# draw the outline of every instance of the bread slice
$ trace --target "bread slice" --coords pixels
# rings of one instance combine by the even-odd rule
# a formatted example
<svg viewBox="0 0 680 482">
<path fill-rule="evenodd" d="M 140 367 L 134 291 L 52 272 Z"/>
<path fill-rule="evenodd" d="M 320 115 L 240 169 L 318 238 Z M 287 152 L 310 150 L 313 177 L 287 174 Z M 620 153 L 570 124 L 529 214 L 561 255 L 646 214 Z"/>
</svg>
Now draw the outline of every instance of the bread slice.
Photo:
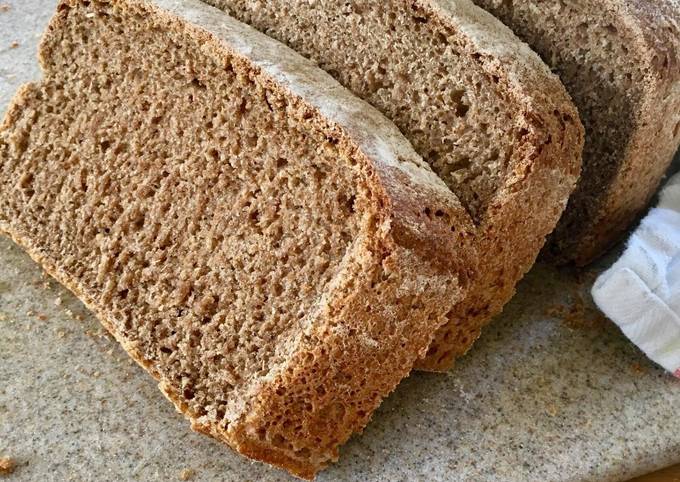
<svg viewBox="0 0 680 482">
<path fill-rule="evenodd" d="M 307 479 L 337 457 L 337 447 L 366 424 L 375 408 L 423 355 L 452 303 L 461 300 L 477 260 L 469 242 L 474 225 L 456 197 L 415 152 L 394 125 L 295 52 L 196 0 L 158 0 L 154 5 L 138 0 L 62 0 L 39 49 L 44 79 L 21 88 L 0 128 L 0 226 L 50 273 L 80 297 L 137 362 L 158 379 L 159 386 L 197 430 L 219 438 L 244 455 L 282 467 Z"/>
<path fill-rule="evenodd" d="M 579 109 L 586 131 L 583 174 L 563 218 L 551 239 L 547 253 L 559 261 L 586 265 L 619 240 L 649 201 L 666 171 L 680 143 L 680 3 L 676 0 L 575 0 L 474 0 L 497 16 L 532 46 L 560 76 Z"/>
<path fill-rule="evenodd" d="M 467 0 L 405 0 L 369 1 L 320 0 L 313 2 L 291 2 L 287 0 L 207 0 L 211 3 L 283 42 L 315 61 L 345 86 L 393 120 L 418 151 L 462 201 L 478 225 L 477 246 L 482 258 L 480 273 L 464 303 L 457 305 L 449 315 L 450 322 L 439 332 L 426 359 L 418 364 L 419 368 L 437 371 L 448 369 L 456 358 L 467 351 L 487 322 L 513 296 L 516 284 L 533 264 L 548 234 L 554 229 L 579 174 L 583 132 L 578 115 L 562 85 L 537 56 L 496 19 Z"/>
</svg>

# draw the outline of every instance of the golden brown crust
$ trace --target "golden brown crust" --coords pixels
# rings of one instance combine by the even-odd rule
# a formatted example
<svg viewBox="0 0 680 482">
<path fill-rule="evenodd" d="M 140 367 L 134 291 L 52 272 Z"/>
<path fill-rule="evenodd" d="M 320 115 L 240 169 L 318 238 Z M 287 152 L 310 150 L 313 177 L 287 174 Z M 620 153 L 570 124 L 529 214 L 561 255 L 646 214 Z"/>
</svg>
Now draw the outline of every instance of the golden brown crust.
<svg viewBox="0 0 680 482">
<path fill-rule="evenodd" d="M 422 284 L 422 277 L 438 278 L 429 262 L 398 246 L 394 246 L 374 273 L 367 273 L 357 264 L 352 275 L 345 283 L 355 285 L 350 297 L 336 297 L 326 308 L 327 316 L 300 342 L 295 359 L 259 394 L 257 403 L 244 423 L 249 441 L 266 428 L 271 433 L 271 423 L 266 414 L 288 414 L 284 419 L 295 421 L 291 426 L 281 425 L 273 432 L 281 434 L 284 439 L 295 437 L 299 444 L 294 453 L 310 454 L 323 467 L 336 456 L 335 447 L 347 440 L 352 433 L 363 428 L 384 394 L 392 391 L 400 379 L 408 373 L 417 357 L 425 350 L 432 337 L 431 325 L 440 325 L 444 320 L 444 307 L 451 293 L 456 294 L 456 285 L 446 285 L 446 275 L 440 275 L 440 282 Z M 346 286 L 337 286 L 339 292 L 346 291 Z M 404 333 L 409 333 L 409 342 L 405 340 Z M 380 367 L 391 367 L 387 371 Z"/>
<path fill-rule="evenodd" d="M 261 49 L 251 55 L 265 57 L 260 65 L 248 59 L 241 46 L 231 44 L 222 36 L 227 20 L 216 25 L 190 24 L 178 16 L 186 6 L 188 17 L 199 20 L 205 7 L 200 2 L 158 1 L 163 8 L 151 7 L 139 0 L 112 0 L 114 4 L 153 16 L 158 25 L 193 37 L 215 57 L 236 56 L 256 74 L 257 80 L 289 97 L 299 117 L 334 138 L 339 149 L 362 166 L 365 182 L 370 185 L 375 212 L 343 261 L 343 266 L 320 301 L 316 316 L 296 338 L 294 350 L 284 365 L 262 383 L 239 415 L 226 426 L 202 419 L 163 377 L 158 367 L 146 359 L 139 346 L 122 335 L 108 307 L 90 293 L 78 276 L 60 267 L 60 259 L 47 255 L 33 237 L 19 229 L 12 220 L 0 219 L 0 229 L 22 246 L 44 269 L 77 295 L 141 366 L 156 378 L 162 391 L 192 422 L 193 428 L 222 440 L 244 455 L 282 467 L 299 477 L 309 478 L 337 457 L 337 447 L 367 423 L 373 410 L 410 370 L 415 360 L 425 352 L 435 330 L 445 321 L 446 307 L 454 300 L 461 299 L 469 278 L 474 276 L 476 253 L 470 246 L 472 222 L 458 201 L 422 162 L 390 123 L 289 52 L 272 45 L 272 51 L 291 57 L 269 59 L 271 71 L 267 71 L 266 53 Z M 41 50 L 43 66 L 50 66 L 51 35 L 59 35 L 70 6 L 85 5 L 95 9 L 102 5 L 76 0 L 62 0 Z M 10 130 L 32 89 L 26 86 L 14 100 L 1 129 Z M 248 46 L 265 46 L 272 42 L 251 30 L 236 32 L 252 40 Z M 350 107 L 337 118 L 329 118 L 327 112 L 342 111 L 328 102 Z M 305 71 L 286 72 L 286 65 L 301 65 Z"/>
</svg>

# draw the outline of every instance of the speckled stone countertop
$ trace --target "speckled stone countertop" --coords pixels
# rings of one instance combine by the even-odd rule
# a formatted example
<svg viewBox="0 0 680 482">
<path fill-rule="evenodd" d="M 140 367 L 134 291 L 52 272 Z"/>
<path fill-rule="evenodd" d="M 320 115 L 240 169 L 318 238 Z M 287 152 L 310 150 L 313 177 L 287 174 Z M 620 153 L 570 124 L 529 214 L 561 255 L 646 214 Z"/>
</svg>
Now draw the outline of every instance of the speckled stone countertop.
<svg viewBox="0 0 680 482">
<path fill-rule="evenodd" d="M 340 461 L 320 476 L 318 480 L 408 480 L 535 481 L 620 480 L 680 461 L 680 383 L 653 365 L 610 324 L 592 309 L 587 292 L 597 271 L 576 275 L 539 265 L 520 286 L 518 296 L 450 375 L 414 374 L 383 404 L 364 433 L 343 447 Z M 49 278 L 11 242 L 0 237 L 0 456 L 11 456 L 18 464 L 9 480 L 25 481 L 76 480 L 292 480 L 281 471 L 240 458 L 226 447 L 193 432 L 156 387 L 152 379 L 136 366 L 75 298 Z M 56 0 L 0 0 L 0 109 L 2 113 L 18 85 L 39 75 L 35 52 L 39 37 L 51 14 Z"/>
</svg>

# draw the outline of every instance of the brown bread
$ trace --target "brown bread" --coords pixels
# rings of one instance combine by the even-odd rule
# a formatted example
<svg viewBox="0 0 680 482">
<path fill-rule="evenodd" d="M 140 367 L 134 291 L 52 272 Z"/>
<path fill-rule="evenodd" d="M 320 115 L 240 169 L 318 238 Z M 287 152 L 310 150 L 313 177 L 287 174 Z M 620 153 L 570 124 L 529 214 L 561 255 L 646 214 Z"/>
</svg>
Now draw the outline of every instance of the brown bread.
<svg viewBox="0 0 680 482">
<path fill-rule="evenodd" d="M 160 387 L 197 430 L 219 438 L 244 455 L 282 467 L 299 476 L 309 478 L 337 457 L 338 446 L 367 424 L 372 412 L 426 351 L 436 329 L 444 323 L 451 304 L 461 300 L 476 262 L 468 241 L 474 226 L 457 198 L 413 150 L 394 125 L 295 52 L 196 0 L 160 0 L 154 5 L 138 0 L 62 0 L 39 49 L 44 79 L 21 88 L 0 127 L 0 228 L 26 249 L 34 259 L 81 298 L 137 362 L 157 379 Z"/>
<path fill-rule="evenodd" d="M 426 359 L 416 365 L 422 369 L 440 371 L 449 368 L 455 358 L 465 353 L 480 334 L 481 329 L 515 293 L 515 285 L 533 264 L 549 233 L 554 229 L 579 174 L 583 134 L 577 112 L 562 85 L 535 53 L 496 19 L 467 0 L 403 0 L 373 1 L 317 0 L 313 2 L 282 0 L 207 0 L 312 59 L 358 96 L 363 98 L 395 122 L 416 149 L 463 202 L 478 226 L 476 245 L 481 256 L 480 274 L 465 301 L 451 309 L 448 325 L 439 331 Z"/>
</svg>

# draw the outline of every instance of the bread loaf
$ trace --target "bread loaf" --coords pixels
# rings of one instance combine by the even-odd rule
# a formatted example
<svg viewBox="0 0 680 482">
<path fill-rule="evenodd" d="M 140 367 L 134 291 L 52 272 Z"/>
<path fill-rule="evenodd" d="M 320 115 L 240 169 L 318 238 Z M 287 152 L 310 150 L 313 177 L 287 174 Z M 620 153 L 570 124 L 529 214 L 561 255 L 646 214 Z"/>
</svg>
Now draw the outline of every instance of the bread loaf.
<svg viewBox="0 0 680 482">
<path fill-rule="evenodd" d="M 496 19 L 467 0 L 402 0 L 372 1 L 319 0 L 312 2 L 281 0 L 207 0 L 211 4 L 283 42 L 319 64 L 342 84 L 393 120 L 418 151 L 462 201 L 478 226 L 476 245 L 481 256 L 480 273 L 465 301 L 451 309 L 448 325 L 439 331 L 426 359 L 418 363 L 419 368 L 437 371 L 448 369 L 455 358 L 465 353 L 477 338 L 481 329 L 514 294 L 516 284 L 533 264 L 549 233 L 554 229 L 579 174 L 583 134 L 577 112 L 562 85 L 537 56 Z"/>
<path fill-rule="evenodd" d="M 531 0 L 474 0 L 478 4 L 497 16 L 532 46 L 560 76 L 577 106 L 586 129 L 583 175 L 563 217 L 551 239 L 546 253 L 558 261 L 586 265 L 620 239 L 654 194 L 680 143 L 680 2 L 675 0 Z"/>
<path fill-rule="evenodd" d="M 469 241 L 474 226 L 458 199 L 413 150 L 394 125 L 295 52 L 197 0 L 158 0 L 153 5 L 140 0 L 62 0 L 40 46 L 43 79 L 20 89 L 0 127 L 0 227 L 50 273 L 79 296 L 136 361 L 158 380 L 161 389 L 197 430 L 213 436 L 245 455 L 283 468 L 308 479 L 337 457 L 337 447 L 367 423 L 373 411 L 423 354 L 452 304 L 462 299 L 477 260 Z"/>
</svg>

